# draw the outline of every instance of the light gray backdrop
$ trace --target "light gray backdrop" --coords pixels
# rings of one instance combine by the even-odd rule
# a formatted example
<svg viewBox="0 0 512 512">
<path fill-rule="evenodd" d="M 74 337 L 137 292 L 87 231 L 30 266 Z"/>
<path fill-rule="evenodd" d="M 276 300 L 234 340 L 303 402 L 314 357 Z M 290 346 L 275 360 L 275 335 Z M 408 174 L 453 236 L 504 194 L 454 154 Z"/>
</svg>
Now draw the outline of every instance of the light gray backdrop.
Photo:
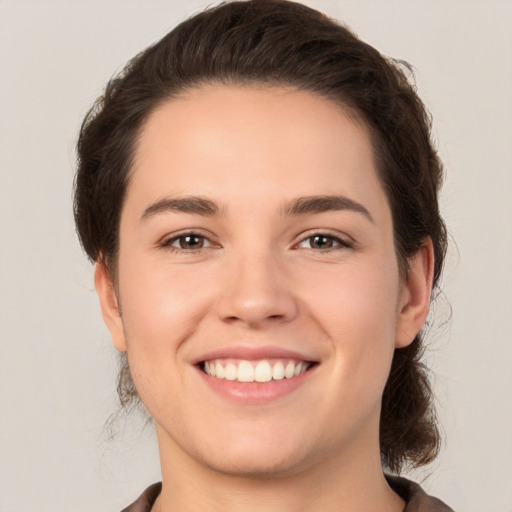
<svg viewBox="0 0 512 512">
<path fill-rule="evenodd" d="M 71 214 L 71 192 L 75 157 L 74 144 L 81 119 L 112 73 L 137 52 L 166 33 L 177 22 L 209 4 L 205 1 L 111 0 L 98 1 L 0 0 L 0 273 L 0 512 L 119 510 L 148 484 L 159 479 L 156 445 L 149 428 L 141 434 L 141 423 L 126 427 L 114 441 L 105 441 L 103 425 L 115 407 L 115 355 L 102 322 L 93 288 L 92 269 L 78 247 Z M 443 287 L 453 308 L 453 320 L 447 328 L 435 330 L 428 361 L 435 371 L 440 414 L 447 441 L 423 486 L 462 512 L 512 512 L 512 263 L 512 98 L 512 3 L 508 0 L 315 0 L 305 2 L 345 22 L 384 53 L 414 63 L 419 90 L 434 115 L 436 137 L 448 171 L 442 204 L 456 247 L 452 243 Z M 447 308 L 442 303 L 437 309 L 441 319 L 446 316 Z M 424 480 L 425 472 L 413 476 Z"/>
</svg>

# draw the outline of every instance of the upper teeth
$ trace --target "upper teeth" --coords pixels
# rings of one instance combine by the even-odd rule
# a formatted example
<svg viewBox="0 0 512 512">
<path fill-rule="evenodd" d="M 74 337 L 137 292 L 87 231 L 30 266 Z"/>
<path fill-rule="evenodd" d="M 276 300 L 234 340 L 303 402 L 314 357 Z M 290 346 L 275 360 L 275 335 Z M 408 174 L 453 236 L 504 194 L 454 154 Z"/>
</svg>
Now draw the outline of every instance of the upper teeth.
<svg viewBox="0 0 512 512">
<path fill-rule="evenodd" d="M 268 360 L 254 361 L 242 360 L 238 361 L 215 360 L 204 363 L 204 371 L 208 374 L 216 378 L 247 383 L 254 382 L 268 382 L 272 380 L 280 380 L 284 378 L 291 378 L 305 372 L 310 364 L 304 361 L 278 361 L 272 364 Z"/>
</svg>

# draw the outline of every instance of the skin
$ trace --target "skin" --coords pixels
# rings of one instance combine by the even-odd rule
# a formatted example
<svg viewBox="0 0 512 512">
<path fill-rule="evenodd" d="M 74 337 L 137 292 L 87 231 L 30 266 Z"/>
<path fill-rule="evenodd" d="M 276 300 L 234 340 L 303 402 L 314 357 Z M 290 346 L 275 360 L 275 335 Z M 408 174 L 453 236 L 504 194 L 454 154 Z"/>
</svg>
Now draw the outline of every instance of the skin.
<svg viewBox="0 0 512 512">
<path fill-rule="evenodd" d="M 368 131 L 338 105 L 310 93 L 287 88 L 259 88 L 212 85 L 188 92 L 161 105 L 143 125 L 121 218 L 117 281 L 115 287 L 103 263 L 97 262 L 95 280 L 103 314 L 117 350 L 127 351 L 134 381 L 142 401 L 156 421 L 164 488 L 153 510 L 322 511 L 402 511 L 404 503 L 388 486 L 382 474 L 378 437 L 381 399 L 395 348 L 409 345 L 425 321 L 430 297 L 433 260 L 430 242 L 411 259 L 408 278 L 401 281 L 394 247 L 391 209 L 376 172 Z M 212 350 L 239 347 L 259 348 L 270 346 L 297 351 L 315 364 L 300 386 L 277 398 L 243 402 L 218 393 L 206 382 L 195 362 Z M 340 195 L 362 206 L 369 213 L 346 208 L 292 216 L 282 215 L 283 205 L 301 197 Z M 215 217 L 153 207 L 163 199 L 194 195 L 217 202 L 221 213 Z M 202 249 L 180 248 L 183 231 L 201 235 Z M 312 244 L 314 234 L 326 236 L 324 247 Z"/>
</svg>

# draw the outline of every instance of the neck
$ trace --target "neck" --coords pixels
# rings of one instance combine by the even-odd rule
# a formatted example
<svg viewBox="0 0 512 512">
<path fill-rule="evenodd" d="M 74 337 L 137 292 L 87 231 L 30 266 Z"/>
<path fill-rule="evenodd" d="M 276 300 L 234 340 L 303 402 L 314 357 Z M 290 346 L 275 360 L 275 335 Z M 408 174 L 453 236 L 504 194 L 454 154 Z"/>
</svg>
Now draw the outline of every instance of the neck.
<svg viewBox="0 0 512 512">
<path fill-rule="evenodd" d="M 383 475 L 377 441 L 375 450 L 368 449 L 368 443 L 363 446 L 353 446 L 352 453 L 344 453 L 343 457 L 324 458 L 315 464 L 308 464 L 307 469 L 277 473 L 263 476 L 225 474 L 198 462 L 173 446 L 166 434 L 157 428 L 162 468 L 162 491 L 152 512 L 168 512 L 172 510 L 182 512 L 252 512 L 264 510 L 268 512 L 331 512 L 343 510 L 354 512 L 401 512 L 405 506 L 403 500 L 390 489 Z"/>
</svg>

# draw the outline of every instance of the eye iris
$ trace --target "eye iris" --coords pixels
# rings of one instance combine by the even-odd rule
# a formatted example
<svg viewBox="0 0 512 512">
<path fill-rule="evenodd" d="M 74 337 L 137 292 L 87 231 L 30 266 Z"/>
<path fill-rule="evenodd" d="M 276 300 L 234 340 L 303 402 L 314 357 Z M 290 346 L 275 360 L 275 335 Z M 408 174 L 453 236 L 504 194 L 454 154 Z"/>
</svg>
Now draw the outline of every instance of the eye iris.
<svg viewBox="0 0 512 512">
<path fill-rule="evenodd" d="M 188 235 L 180 237 L 179 241 L 180 245 L 180 248 L 184 249 L 195 248 L 199 248 L 203 247 L 204 243 L 204 241 L 202 237 L 195 235 Z"/>
<path fill-rule="evenodd" d="M 333 239 L 329 237 L 322 235 L 316 235 L 312 237 L 311 238 L 311 247 L 314 248 L 329 248 L 333 247 Z"/>
</svg>

